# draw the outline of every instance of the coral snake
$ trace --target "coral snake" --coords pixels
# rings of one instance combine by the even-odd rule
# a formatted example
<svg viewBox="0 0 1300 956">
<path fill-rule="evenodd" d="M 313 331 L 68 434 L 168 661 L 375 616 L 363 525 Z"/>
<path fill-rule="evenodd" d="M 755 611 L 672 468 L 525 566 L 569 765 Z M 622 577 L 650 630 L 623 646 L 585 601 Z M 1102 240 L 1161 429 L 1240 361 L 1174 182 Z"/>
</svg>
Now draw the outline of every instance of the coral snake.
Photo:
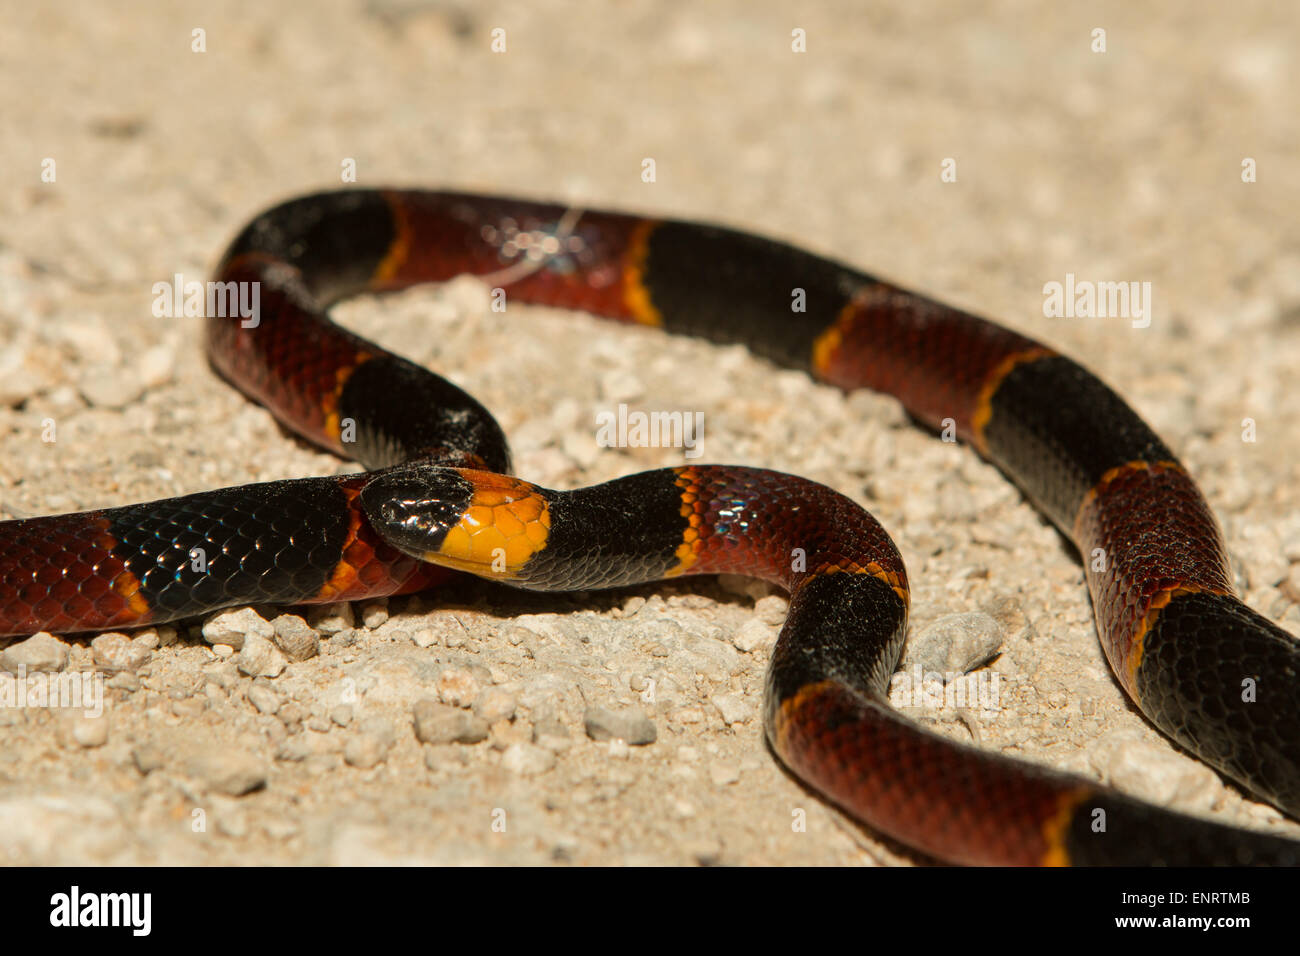
<svg viewBox="0 0 1300 956">
<path fill-rule="evenodd" d="M 896 396 L 914 417 L 934 427 L 946 422 L 1004 471 L 1086 557 L 1088 583 L 1103 648 L 1123 689 L 1157 728 L 1239 785 L 1291 815 L 1300 815 L 1300 644 L 1235 597 L 1218 523 L 1187 472 L 1160 438 L 1108 387 L 1073 361 L 1015 332 L 794 247 L 735 230 L 486 196 L 416 191 L 348 190 L 296 198 L 260 215 L 233 241 L 218 267 L 216 281 L 261 284 L 258 322 L 208 317 L 207 354 L 218 372 L 298 434 L 363 464 L 370 473 L 261 483 L 100 511 L 0 522 L 0 635 L 108 629 L 185 618 L 233 605 L 328 602 L 413 592 L 447 579 L 449 567 L 541 591 L 605 588 L 686 575 L 732 572 L 761 577 L 789 591 L 789 614 L 770 659 L 764 703 L 766 738 L 789 770 L 861 822 L 937 859 L 984 864 L 1227 864 L 1300 862 L 1300 843 L 1164 810 L 1088 781 L 964 746 L 923 729 L 888 707 L 886 689 L 903 644 L 910 594 L 901 556 L 879 524 L 853 501 L 812 481 L 751 467 L 692 465 L 652 471 L 573 491 L 550 491 L 511 476 L 505 435 L 482 405 L 446 380 L 331 323 L 325 310 L 342 297 L 473 275 L 503 288 L 513 301 L 552 305 L 748 346 L 759 355 L 845 389 L 869 388 Z M 791 311 L 794 289 L 806 291 L 806 311 Z M 197 547 L 209 557 L 201 571 L 190 558 Z"/>
</svg>

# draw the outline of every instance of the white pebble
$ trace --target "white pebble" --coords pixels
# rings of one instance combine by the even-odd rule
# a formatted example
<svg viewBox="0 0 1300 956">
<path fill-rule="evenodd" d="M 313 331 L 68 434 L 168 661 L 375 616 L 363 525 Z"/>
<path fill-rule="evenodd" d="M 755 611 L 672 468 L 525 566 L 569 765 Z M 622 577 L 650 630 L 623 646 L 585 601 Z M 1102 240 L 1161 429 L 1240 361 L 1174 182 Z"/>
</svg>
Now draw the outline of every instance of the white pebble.
<svg viewBox="0 0 1300 956">
<path fill-rule="evenodd" d="M 491 687 L 482 691 L 475 700 L 473 707 L 475 714 L 491 724 L 510 719 L 514 716 L 517 705 L 514 696 L 501 688 Z"/>
<path fill-rule="evenodd" d="M 57 672 L 63 670 L 67 663 L 69 654 L 69 645 L 47 632 L 39 632 L 31 637 L 11 645 L 0 652 L 0 669 L 13 673 L 19 673 L 21 669 L 27 673 L 44 672 Z"/>
<path fill-rule="evenodd" d="M 122 633 L 106 633 L 95 638 L 91 643 L 94 662 L 97 667 L 103 670 L 120 671 L 127 670 L 134 671 L 148 662 L 152 652 L 148 647 L 133 641 Z"/>
<path fill-rule="evenodd" d="M 264 714 L 273 715 L 280 709 L 282 702 L 280 696 L 273 688 L 266 684 L 254 682 L 249 688 L 247 694 L 248 699 L 259 712 Z"/>
<path fill-rule="evenodd" d="M 412 640 L 415 645 L 421 648 L 426 648 L 438 644 L 438 635 L 436 631 L 430 628 L 419 628 L 412 635 Z"/>
<path fill-rule="evenodd" d="M 235 610 L 228 610 L 219 612 L 204 622 L 202 629 L 202 637 L 211 645 L 225 644 L 237 650 L 241 649 L 246 635 L 253 634 L 268 640 L 273 639 L 275 632 L 273 625 L 250 608 L 242 608 Z"/>
<path fill-rule="evenodd" d="M 107 718 L 102 714 L 98 717 L 78 716 L 73 719 L 71 730 L 72 739 L 80 746 L 87 749 L 103 746 L 108 740 L 109 729 Z"/>
<path fill-rule="evenodd" d="M 362 606 L 362 620 L 365 627 L 371 630 L 379 628 L 390 619 L 386 601 L 368 602 Z"/>
<path fill-rule="evenodd" d="M 349 765 L 361 769 L 370 769 L 383 761 L 387 754 L 387 748 L 382 740 L 373 734 L 361 733 L 349 739 L 345 747 L 344 759 Z"/>
<path fill-rule="evenodd" d="M 192 755 L 186 762 L 186 771 L 201 782 L 209 790 L 231 796 L 239 796 L 263 787 L 267 779 L 267 771 L 262 762 L 251 754 L 240 750 L 220 750 L 216 751 L 205 751 Z"/>
<path fill-rule="evenodd" d="M 278 616 L 271 622 L 275 633 L 274 642 L 290 661 L 302 661 L 310 659 L 319 655 L 320 641 L 318 633 L 308 625 L 304 619 L 297 615 L 285 614 Z"/>
<path fill-rule="evenodd" d="M 713 697 L 712 702 L 722 717 L 723 721 L 729 725 L 748 721 L 751 716 L 751 710 L 744 698 L 736 694 L 720 694 Z"/>
<path fill-rule="evenodd" d="M 547 772 L 555 766 L 556 754 L 550 750 L 527 742 L 517 742 L 510 745 L 502 755 L 502 766 L 511 772 L 523 776 L 531 776 Z"/>
<path fill-rule="evenodd" d="M 253 634 L 247 634 L 244 639 L 243 646 L 236 660 L 236 664 L 241 672 L 251 677 L 275 677 L 283 672 L 288 663 L 284 655 L 269 639 Z"/>
<path fill-rule="evenodd" d="M 351 604 L 346 602 L 340 602 L 315 609 L 311 615 L 311 625 L 323 635 L 332 635 L 353 628 L 355 624 L 355 619 Z"/>
<path fill-rule="evenodd" d="M 464 670 L 449 668 L 440 675 L 437 684 L 439 699 L 444 703 L 452 706 L 466 708 L 470 707 L 479 692 L 479 683 L 471 674 Z"/>
<path fill-rule="evenodd" d="M 756 618 L 750 618 L 732 636 L 732 644 L 739 650 L 746 653 L 752 652 L 756 649 L 775 645 L 776 633 L 769 625 Z"/>
</svg>

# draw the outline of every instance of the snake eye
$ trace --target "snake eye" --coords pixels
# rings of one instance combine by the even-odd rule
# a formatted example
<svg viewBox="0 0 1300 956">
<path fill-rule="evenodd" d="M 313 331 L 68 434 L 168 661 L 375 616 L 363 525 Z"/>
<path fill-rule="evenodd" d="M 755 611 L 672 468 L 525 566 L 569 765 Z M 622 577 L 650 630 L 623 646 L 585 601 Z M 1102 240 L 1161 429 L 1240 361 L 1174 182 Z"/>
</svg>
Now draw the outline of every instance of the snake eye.
<svg viewBox="0 0 1300 956">
<path fill-rule="evenodd" d="M 404 552 L 419 557 L 439 549 L 447 533 L 461 519 L 469 505 L 474 486 L 453 469 L 415 465 L 396 469 L 376 475 L 360 492 L 361 508 L 374 529 L 386 542 Z"/>
</svg>

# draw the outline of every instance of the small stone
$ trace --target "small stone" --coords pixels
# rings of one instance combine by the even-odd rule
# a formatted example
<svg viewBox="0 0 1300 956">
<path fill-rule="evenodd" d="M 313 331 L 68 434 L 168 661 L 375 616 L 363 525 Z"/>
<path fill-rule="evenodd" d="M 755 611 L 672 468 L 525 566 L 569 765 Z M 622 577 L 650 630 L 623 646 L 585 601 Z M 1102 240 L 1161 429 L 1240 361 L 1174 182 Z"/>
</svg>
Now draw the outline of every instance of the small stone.
<svg viewBox="0 0 1300 956">
<path fill-rule="evenodd" d="M 718 837 L 707 837 L 702 839 L 694 839 L 684 842 L 683 848 L 697 865 L 710 867 L 720 865 L 723 857 L 724 846 Z"/>
<path fill-rule="evenodd" d="M 108 720 L 103 714 L 98 717 L 89 717 L 83 715 L 72 718 L 70 732 L 71 739 L 79 746 L 88 749 L 102 746 L 107 742 L 109 733 Z"/>
<path fill-rule="evenodd" d="M 756 602 L 769 594 L 769 585 L 757 579 L 741 575 L 727 573 L 718 575 L 717 582 L 722 589 L 738 596 L 750 598 Z"/>
<path fill-rule="evenodd" d="M 489 729 L 492 747 L 497 750 L 504 750 L 515 743 L 532 743 L 531 727 L 527 721 L 512 722 L 508 720 L 501 720 L 491 725 Z"/>
<path fill-rule="evenodd" d="M 221 662 L 204 667 L 203 674 L 206 681 L 219 687 L 227 692 L 237 686 L 240 679 L 236 668 L 232 662 Z"/>
<path fill-rule="evenodd" d="M 412 635 L 412 640 L 415 645 L 422 648 L 426 648 L 438 644 L 438 634 L 433 628 L 419 628 Z"/>
<path fill-rule="evenodd" d="M 377 765 L 385 759 L 388 749 L 380 739 L 373 734 L 365 733 L 359 733 L 348 740 L 344 752 L 344 760 L 348 764 L 359 769 L 370 769 Z"/>
<path fill-rule="evenodd" d="M 361 641 L 363 634 L 360 630 L 353 628 L 346 628 L 335 633 L 329 637 L 331 647 L 344 648 L 353 646 Z"/>
<path fill-rule="evenodd" d="M 254 682 L 248 690 L 247 695 L 249 701 L 260 713 L 274 715 L 280 709 L 282 702 L 280 695 L 268 684 L 258 682 Z"/>
<path fill-rule="evenodd" d="M 301 762 L 316 754 L 310 739 L 305 735 L 299 734 L 297 735 L 289 736 L 279 742 L 275 755 L 276 760 L 288 762 Z"/>
<path fill-rule="evenodd" d="M 248 752 L 237 750 L 202 751 L 190 757 L 186 764 L 186 772 L 203 784 L 206 789 L 230 796 L 240 796 L 264 787 L 267 781 L 267 772 L 261 761 Z"/>
<path fill-rule="evenodd" d="M 486 739 L 489 733 L 489 725 L 483 719 L 459 709 L 426 699 L 417 702 L 413 709 L 415 735 L 422 743 L 437 744 L 448 744 L 453 743 L 474 744 Z"/>
<path fill-rule="evenodd" d="M 657 730 L 654 724 L 638 706 L 616 710 L 600 707 L 589 707 L 584 714 L 584 723 L 587 734 L 592 739 L 598 741 L 620 739 L 631 745 L 646 745 L 654 742 L 657 738 Z"/>
<path fill-rule="evenodd" d="M 127 693 L 131 693 L 137 690 L 140 686 L 140 679 L 133 673 L 128 671 L 124 671 L 116 674 L 106 681 L 106 687 L 112 689 L 121 690 Z"/>
<path fill-rule="evenodd" d="M 365 627 L 374 631 L 388 621 L 389 615 L 386 601 L 375 601 L 362 604 L 362 620 Z"/>
<path fill-rule="evenodd" d="M 316 777 L 335 771 L 341 763 L 341 755 L 337 753 L 320 753 L 311 755 L 303 761 L 304 772 L 311 776 Z"/>
<path fill-rule="evenodd" d="M 169 381 L 172 376 L 175 359 L 175 352 L 173 347 L 164 342 L 143 350 L 136 364 L 136 373 L 145 388 L 155 388 Z"/>
<path fill-rule="evenodd" d="M 191 719 L 200 715 L 208 706 L 207 699 L 192 697 L 184 699 L 171 701 L 170 710 L 175 716 L 185 719 Z"/>
<path fill-rule="evenodd" d="M 634 401 L 645 395 L 645 385 L 634 375 L 621 368 L 613 368 L 607 370 L 600 376 L 598 385 L 602 398 L 613 403 Z"/>
<path fill-rule="evenodd" d="M 274 840 L 285 840 L 299 833 L 299 826 L 291 820 L 276 817 L 263 820 L 262 827 L 268 837 Z"/>
<path fill-rule="evenodd" d="M 441 701 L 452 706 L 469 708 L 479 693 L 479 684 L 472 674 L 463 670 L 450 668 L 442 672 L 437 682 L 438 695 Z"/>
<path fill-rule="evenodd" d="M 750 707 L 742 696 L 735 694 L 719 694 L 712 697 L 712 702 L 722 717 L 723 721 L 729 725 L 749 721 L 751 714 Z"/>
<path fill-rule="evenodd" d="M 294 728 L 301 724 L 306 716 L 306 712 L 302 705 L 290 700 L 279 709 L 278 715 L 280 722 L 284 724 L 286 728 Z"/>
<path fill-rule="evenodd" d="M 136 634 L 132 639 L 134 643 L 151 651 L 157 649 L 160 645 L 160 638 L 156 631 L 150 630 L 146 630 Z"/>
<path fill-rule="evenodd" d="M 755 615 L 763 623 L 772 627 L 780 627 L 787 617 L 789 604 L 787 599 L 779 595 L 768 595 L 758 599 L 755 603 Z"/>
<path fill-rule="evenodd" d="M 333 635 L 351 629 L 355 626 L 355 619 L 351 604 L 346 602 L 340 602 L 315 609 L 311 616 L 311 625 L 323 635 Z"/>
<path fill-rule="evenodd" d="M 247 816 L 237 808 L 231 807 L 223 807 L 219 813 L 215 814 L 215 824 L 217 831 L 226 836 L 236 839 L 244 837 L 248 831 Z"/>
<path fill-rule="evenodd" d="M 475 700 L 473 707 L 474 713 L 490 724 L 494 724 L 500 721 L 509 720 L 514 716 L 516 709 L 516 699 L 508 692 L 498 687 L 491 687 L 482 691 Z"/>
<path fill-rule="evenodd" d="M 331 709 L 329 716 L 332 722 L 340 727 L 346 727 L 352 722 L 354 714 L 352 705 L 342 704 Z"/>
<path fill-rule="evenodd" d="M 572 738 L 567 728 L 557 721 L 551 720 L 536 724 L 533 729 L 533 743 L 550 750 L 558 752 L 568 750 L 573 744 Z"/>
<path fill-rule="evenodd" d="M 316 631 L 310 627 L 304 619 L 296 615 L 285 614 L 278 616 L 271 622 L 275 631 L 274 642 L 291 661 L 303 661 L 318 656 L 320 647 L 320 638 Z"/>
<path fill-rule="evenodd" d="M 35 354 L 21 346 L 16 346 L 0 352 L 0 407 L 16 407 L 28 399 L 50 388 L 57 379 L 49 368 L 43 368 Z"/>
<path fill-rule="evenodd" d="M 182 700 L 194 694 L 198 684 L 180 675 L 174 675 L 164 682 L 163 689 L 167 696 L 173 700 Z"/>
<path fill-rule="evenodd" d="M 526 628 L 517 625 L 513 625 L 505 628 L 500 632 L 511 646 L 517 646 L 526 641 L 532 640 L 536 640 L 537 634 Z"/>
<path fill-rule="evenodd" d="M 629 758 L 630 754 L 630 748 L 628 742 L 621 738 L 614 738 L 608 741 L 607 752 L 608 756 L 613 759 L 625 760 Z"/>
<path fill-rule="evenodd" d="M 74 644 L 69 646 L 68 664 L 66 669 L 74 671 L 88 671 L 95 668 L 93 650 L 85 644 Z"/>
<path fill-rule="evenodd" d="M 228 644 L 213 644 L 211 649 L 215 656 L 222 660 L 228 660 L 233 657 L 236 652 L 234 647 Z"/>
<path fill-rule="evenodd" d="M 1237 537 L 1240 548 L 1239 560 L 1233 563 L 1246 570 L 1251 588 L 1273 587 L 1285 580 L 1289 571 L 1289 563 L 1285 557 L 1282 539 L 1274 526 L 1267 524 L 1255 524 L 1240 526 Z"/>
<path fill-rule="evenodd" d="M 134 402 L 144 391 L 144 383 L 134 375 L 130 375 L 121 369 L 112 368 L 106 369 L 94 368 L 83 376 L 78 384 L 79 391 L 88 404 L 95 407 L 111 409 L 121 409 Z"/>
<path fill-rule="evenodd" d="M 739 768 L 733 764 L 721 763 L 713 763 L 709 769 L 710 778 L 714 785 L 719 787 L 736 783 L 740 777 Z"/>
<path fill-rule="evenodd" d="M 772 627 L 757 618 L 751 618 L 742 625 L 732 636 L 732 644 L 740 651 L 748 653 L 758 648 L 774 645 L 776 640 L 776 634 Z"/>
<path fill-rule="evenodd" d="M 439 750 L 432 747 L 425 747 L 423 758 L 426 769 L 433 771 L 437 771 L 442 769 L 443 763 Z"/>
<path fill-rule="evenodd" d="M 372 716 L 360 721 L 359 728 L 361 733 L 370 735 L 381 741 L 387 747 L 393 746 L 396 740 L 396 733 L 392 722 L 386 718 L 379 716 Z"/>
<path fill-rule="evenodd" d="M 278 648 L 268 639 L 259 635 L 250 633 L 245 635 L 242 648 L 236 660 L 237 667 L 243 673 L 252 677 L 276 677 L 287 667 L 287 660 Z"/>
<path fill-rule="evenodd" d="M 147 663 L 152 652 L 149 648 L 137 644 L 124 634 L 111 632 L 96 637 L 91 643 L 94 662 L 99 669 L 110 671 L 135 670 Z"/>
<path fill-rule="evenodd" d="M 502 767 L 511 772 L 523 776 L 531 776 L 547 772 L 555 766 L 556 756 L 553 751 L 525 742 L 517 742 L 510 745 L 503 754 L 501 761 Z"/>
<path fill-rule="evenodd" d="M 69 657 L 69 645 L 47 632 L 39 632 L 31 637 L 11 645 L 0 652 L 0 669 L 12 673 L 58 672 L 64 669 Z"/>
<path fill-rule="evenodd" d="M 907 670 L 919 664 L 923 672 L 957 676 L 968 673 L 994 659 L 1000 651 L 1003 641 L 1002 626 L 991 616 L 983 612 L 972 612 L 946 615 L 937 619 L 909 642 L 904 657 L 902 669 Z"/>
<path fill-rule="evenodd" d="M 132 750 L 132 758 L 138 770 L 142 775 L 146 775 L 162 767 L 165 762 L 164 754 L 160 748 L 151 744 L 143 744 Z"/>
<path fill-rule="evenodd" d="M 237 650 L 242 649 L 245 637 L 250 634 L 259 636 L 269 641 L 276 634 L 273 625 L 251 608 L 242 608 L 235 610 L 220 611 L 203 624 L 201 631 L 204 640 L 213 645 L 225 644 Z"/>
<path fill-rule="evenodd" d="M 1115 734 L 1105 739 L 1089 755 L 1090 762 L 1103 771 L 1108 781 L 1118 788 L 1161 806 L 1194 812 L 1209 812 L 1222 797 L 1224 787 L 1217 775 L 1204 765 L 1142 739 L 1125 734 Z"/>
</svg>

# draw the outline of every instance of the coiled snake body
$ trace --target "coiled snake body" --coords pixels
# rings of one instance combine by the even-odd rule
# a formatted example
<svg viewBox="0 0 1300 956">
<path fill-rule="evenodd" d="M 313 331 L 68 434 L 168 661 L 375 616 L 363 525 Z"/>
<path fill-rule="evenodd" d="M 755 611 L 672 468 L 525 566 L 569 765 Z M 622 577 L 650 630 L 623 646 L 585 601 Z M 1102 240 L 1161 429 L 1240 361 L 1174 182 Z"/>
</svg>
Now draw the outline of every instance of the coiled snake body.
<svg viewBox="0 0 1300 956">
<path fill-rule="evenodd" d="M 876 521 L 848 498 L 811 481 L 760 469 L 699 464 L 648 472 L 573 492 L 550 491 L 510 476 L 506 438 L 482 405 L 440 377 L 331 323 L 325 310 L 341 297 L 475 274 L 503 287 L 512 300 L 575 308 L 610 318 L 735 343 L 845 389 L 869 388 L 895 395 L 915 417 L 936 427 L 945 421 L 1006 473 L 1086 557 L 1088 583 L 1105 652 L 1123 689 L 1156 727 L 1243 787 L 1292 815 L 1300 814 L 1300 645 L 1235 597 L 1219 527 L 1194 483 L 1170 450 L 1114 392 L 1075 362 L 1017 333 L 787 245 L 723 228 L 465 194 L 353 190 L 294 199 L 259 216 L 235 240 L 218 267 L 217 281 L 260 284 L 259 322 L 210 316 L 205 323 L 208 357 L 221 374 L 296 432 L 372 469 L 368 474 L 271 482 L 107 510 L 0 523 L 0 634 L 106 629 L 185 618 L 231 605 L 326 602 L 416 591 L 446 578 L 445 566 L 542 591 L 598 588 L 725 571 L 764 577 L 790 592 L 790 612 L 771 658 L 764 707 L 768 740 L 790 770 L 859 820 L 932 856 L 963 863 L 1300 863 L 1300 843 L 1167 812 L 1092 783 L 966 747 L 919 728 L 888 707 L 885 691 L 901 650 L 910 599 L 899 553 Z M 794 289 L 806 291 L 806 312 L 790 311 Z M 211 556 L 202 572 L 188 558 L 195 547 Z"/>
</svg>

